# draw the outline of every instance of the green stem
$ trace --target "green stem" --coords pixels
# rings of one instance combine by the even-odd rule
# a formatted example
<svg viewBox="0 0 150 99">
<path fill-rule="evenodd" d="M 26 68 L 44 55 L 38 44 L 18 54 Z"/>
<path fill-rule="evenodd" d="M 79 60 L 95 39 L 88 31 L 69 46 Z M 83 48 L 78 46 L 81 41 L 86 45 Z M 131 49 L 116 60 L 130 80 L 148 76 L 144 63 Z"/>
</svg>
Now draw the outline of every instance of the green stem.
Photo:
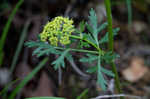
<svg viewBox="0 0 150 99">
<path fill-rule="evenodd" d="M 104 0 L 105 2 L 106 11 L 107 15 L 108 27 L 108 33 L 109 31 L 108 39 L 109 37 L 108 47 L 110 51 L 113 51 L 113 35 L 112 22 L 111 8 L 110 0 Z"/>
<path fill-rule="evenodd" d="M 69 36 L 76 39 L 80 39 L 85 41 L 93 46 L 97 49 L 99 48 L 94 44 L 88 40 L 86 39 L 84 39 L 78 36 L 72 35 Z"/>
<path fill-rule="evenodd" d="M 70 48 L 71 51 L 80 52 L 89 53 L 96 54 L 100 54 L 96 51 L 85 50 L 79 49 L 74 49 Z M 55 47 L 54 48 L 62 50 L 65 50 L 67 48 Z"/>
<path fill-rule="evenodd" d="M 99 48 L 99 44 L 98 46 L 93 43 L 90 41 L 86 39 L 84 39 L 78 36 L 71 35 L 69 36 L 76 39 L 80 39 L 85 41 L 91 45 L 96 48 L 101 55 L 104 55 L 104 51 L 103 51 Z"/>
<path fill-rule="evenodd" d="M 131 4 L 132 6 L 131 2 L 133 1 L 129 0 L 126 0 L 128 12 L 128 24 L 130 28 L 132 21 L 132 9 Z"/>
<path fill-rule="evenodd" d="M 113 45 L 114 47 L 113 42 L 114 44 L 113 35 L 112 22 L 111 8 L 111 5 L 110 0 L 104 0 L 105 2 L 105 4 L 107 16 L 108 25 L 109 39 L 108 45 L 109 51 L 112 51 L 113 53 Z M 117 89 L 119 93 L 122 93 L 120 85 L 120 82 L 118 74 L 117 69 L 114 62 L 111 63 L 112 67 L 112 71 L 114 72 L 115 76 L 115 84 Z M 123 97 L 121 98 L 123 99 Z"/>
</svg>

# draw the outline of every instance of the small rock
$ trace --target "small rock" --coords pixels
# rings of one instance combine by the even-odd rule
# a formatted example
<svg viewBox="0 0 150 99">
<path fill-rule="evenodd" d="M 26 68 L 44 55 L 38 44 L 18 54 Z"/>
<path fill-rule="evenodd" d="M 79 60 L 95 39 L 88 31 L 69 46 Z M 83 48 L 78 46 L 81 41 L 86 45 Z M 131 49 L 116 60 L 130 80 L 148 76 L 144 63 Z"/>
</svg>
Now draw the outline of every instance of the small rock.
<svg viewBox="0 0 150 99">
<path fill-rule="evenodd" d="M 141 32 L 147 28 L 147 26 L 144 22 L 140 21 L 134 21 L 133 24 L 133 29 L 136 33 L 140 33 Z"/>
<path fill-rule="evenodd" d="M 138 57 L 134 57 L 131 61 L 130 66 L 126 69 L 122 71 L 122 73 L 125 79 L 131 82 L 135 82 L 142 78 L 148 71 L 148 66 L 147 68 L 144 64 L 144 60 L 142 58 Z"/>
<path fill-rule="evenodd" d="M 0 85 L 4 85 L 9 84 L 7 83 L 11 81 L 11 78 L 9 70 L 6 68 L 1 68 L 0 71 Z"/>
</svg>

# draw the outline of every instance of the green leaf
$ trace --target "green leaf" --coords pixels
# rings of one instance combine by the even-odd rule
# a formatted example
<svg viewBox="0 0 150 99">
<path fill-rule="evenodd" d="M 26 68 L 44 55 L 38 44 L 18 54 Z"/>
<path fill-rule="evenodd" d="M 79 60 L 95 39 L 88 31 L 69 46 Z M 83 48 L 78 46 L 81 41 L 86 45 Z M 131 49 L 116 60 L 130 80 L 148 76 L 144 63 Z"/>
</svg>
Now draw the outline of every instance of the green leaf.
<svg viewBox="0 0 150 99">
<path fill-rule="evenodd" d="M 99 58 L 95 55 L 90 54 L 86 54 L 87 57 L 84 57 L 79 60 L 81 62 L 86 62 L 91 63 L 97 59 Z"/>
<path fill-rule="evenodd" d="M 91 9 L 89 13 L 89 17 L 88 15 L 89 21 L 89 26 L 88 24 L 86 25 L 88 29 L 91 33 L 94 38 L 94 40 L 96 40 L 97 42 L 98 36 L 97 38 L 98 34 L 98 31 L 97 26 L 98 26 L 96 13 L 95 13 L 94 9 Z"/>
<path fill-rule="evenodd" d="M 98 42 L 98 33 L 100 32 L 107 27 L 108 23 L 106 22 L 101 25 L 98 27 L 97 17 L 95 12 L 92 8 L 89 13 L 91 15 L 88 16 L 89 20 L 89 25 L 87 22 L 86 24 L 87 28 L 92 35 L 92 37 L 93 37 L 95 42 L 97 43 L 95 43 L 97 46 Z"/>
<path fill-rule="evenodd" d="M 105 29 L 108 25 L 108 23 L 107 22 L 103 23 L 103 24 L 99 26 L 98 31 L 98 33 Z"/>
<path fill-rule="evenodd" d="M 97 81 L 100 86 L 102 89 L 102 90 L 106 91 L 106 85 L 107 83 L 104 78 L 102 72 L 101 63 L 101 59 L 99 55 L 98 60 L 98 62 L 97 69 L 98 67 L 97 72 L 97 78 L 98 80 Z"/>
<path fill-rule="evenodd" d="M 82 33 L 85 29 L 85 22 L 83 21 L 81 21 L 79 25 L 80 27 L 80 33 Z"/>
<path fill-rule="evenodd" d="M 39 47 L 37 48 L 33 51 L 32 56 L 36 55 L 36 54 L 40 53 L 40 52 L 43 48 L 44 47 Z"/>
<path fill-rule="evenodd" d="M 113 30 L 114 36 L 118 34 L 116 33 L 120 31 L 120 28 L 114 28 Z"/>
<path fill-rule="evenodd" d="M 78 47 L 81 48 L 85 47 L 88 48 L 90 47 L 89 43 L 86 42 L 82 40 L 81 39 Z"/>
<path fill-rule="evenodd" d="M 32 55 L 37 55 L 37 57 L 39 57 L 44 55 L 55 54 L 60 54 L 60 51 L 57 50 L 52 46 L 44 42 L 39 41 L 35 42 L 36 41 L 28 41 L 30 42 L 26 42 L 25 45 L 25 46 L 32 47 L 36 47 L 38 48 L 34 50 Z"/>
<path fill-rule="evenodd" d="M 92 8 L 89 13 L 91 15 L 88 16 L 90 23 L 91 26 L 94 31 L 92 32 L 96 33 L 97 31 L 96 32 L 97 28 L 97 17 L 95 12 L 93 8 Z"/>
<path fill-rule="evenodd" d="M 89 90 L 88 88 L 84 90 L 76 99 L 83 99 L 87 94 Z M 84 98 L 87 99 L 87 98 L 88 97 Z"/>
<path fill-rule="evenodd" d="M 115 77 L 114 73 L 113 72 L 102 67 L 101 69 L 103 69 L 101 71 L 109 76 L 114 77 Z"/>
<path fill-rule="evenodd" d="M 48 60 L 48 58 L 46 58 L 42 60 L 38 65 L 39 66 L 35 66 L 37 67 L 23 79 L 25 80 L 22 80 L 20 84 L 18 84 L 14 90 L 13 90 L 8 99 L 15 99 L 16 94 L 19 93 L 22 88 L 30 81 L 41 68 L 45 65 Z"/>
<path fill-rule="evenodd" d="M 102 67 L 101 66 L 101 71 L 107 75 L 113 77 L 115 76 L 113 72 Z M 98 69 L 98 67 L 97 66 L 93 66 L 89 68 L 86 72 L 91 73 L 95 73 Z"/>
<path fill-rule="evenodd" d="M 76 29 L 75 30 L 74 32 L 76 33 L 80 33 L 80 30 Z"/>
<path fill-rule="evenodd" d="M 40 41 L 41 41 L 40 34 L 37 35 L 37 40 Z"/>
<path fill-rule="evenodd" d="M 110 52 L 105 53 L 103 57 L 102 55 L 102 59 L 107 63 L 110 63 L 115 61 L 115 59 L 120 57 L 118 54 L 114 53 L 113 54 L 110 50 Z"/>
<path fill-rule="evenodd" d="M 86 26 L 89 32 L 92 33 L 93 33 L 93 30 L 91 26 L 87 23 L 86 22 Z"/>
<path fill-rule="evenodd" d="M 87 33 L 89 34 L 84 33 L 83 35 L 83 39 L 87 39 L 88 40 L 94 44 L 96 44 L 96 42 L 91 35 L 92 34 Z"/>
<path fill-rule="evenodd" d="M 97 66 L 93 66 L 87 69 L 89 70 L 85 71 L 88 73 L 95 73 L 97 70 Z"/>
<path fill-rule="evenodd" d="M 61 65 L 64 69 L 65 65 L 64 58 L 65 58 L 67 54 L 70 50 L 71 49 L 66 49 L 65 51 L 61 53 L 61 57 L 60 55 L 56 60 L 52 62 L 52 65 L 54 65 L 54 69 L 57 70 Z"/>
<path fill-rule="evenodd" d="M 108 42 L 108 32 L 105 32 L 107 33 L 103 36 L 105 37 L 103 37 L 99 40 L 99 44 L 105 43 Z M 115 28 L 114 30 L 113 28 L 113 34 L 114 36 L 118 34 L 117 33 L 120 29 L 119 28 Z"/>
<path fill-rule="evenodd" d="M 66 56 L 66 59 L 69 61 L 73 61 L 73 59 L 72 55 L 68 52 Z"/>
<path fill-rule="evenodd" d="M 77 29 L 75 29 L 75 32 L 78 33 L 82 34 L 82 33 L 85 29 L 85 22 L 83 21 L 81 21 L 79 25 L 79 30 Z"/>
<path fill-rule="evenodd" d="M 48 55 L 50 53 L 50 49 L 46 49 L 41 51 L 37 54 L 37 57 L 40 57 L 44 55 Z"/>
<path fill-rule="evenodd" d="M 25 46 L 30 47 L 39 47 L 48 48 L 52 47 L 52 46 L 45 42 L 39 41 L 29 41 L 25 43 Z"/>
<path fill-rule="evenodd" d="M 57 97 L 33 97 L 29 98 L 24 98 L 27 99 L 65 99 L 67 98 Z"/>
<path fill-rule="evenodd" d="M 36 41 L 29 41 L 25 43 L 25 46 L 30 47 L 34 47 L 43 46 L 47 47 L 46 46 L 48 47 L 48 43 L 47 46 L 44 42 Z"/>
</svg>

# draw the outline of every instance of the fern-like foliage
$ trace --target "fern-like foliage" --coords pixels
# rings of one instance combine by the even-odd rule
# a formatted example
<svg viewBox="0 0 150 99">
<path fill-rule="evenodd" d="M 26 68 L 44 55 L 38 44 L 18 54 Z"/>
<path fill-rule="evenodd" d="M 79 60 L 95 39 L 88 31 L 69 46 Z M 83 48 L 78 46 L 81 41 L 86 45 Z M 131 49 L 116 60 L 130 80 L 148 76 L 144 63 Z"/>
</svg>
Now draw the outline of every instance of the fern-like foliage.
<svg viewBox="0 0 150 99">
<path fill-rule="evenodd" d="M 54 69 L 56 70 L 60 67 L 61 67 L 65 68 L 65 64 L 64 59 L 67 55 L 70 50 L 71 49 L 66 49 L 65 51 L 61 53 L 61 54 L 56 60 L 52 62 L 52 65 L 54 65 Z"/>
<path fill-rule="evenodd" d="M 99 40 L 99 44 L 107 43 L 108 41 L 108 32 L 105 32 L 107 33 L 103 36 L 105 37 L 103 37 Z M 114 28 L 116 29 L 113 29 L 114 36 L 116 36 L 118 31 L 121 29 L 118 28 Z"/>
<path fill-rule="evenodd" d="M 103 25 L 98 26 L 98 23 L 96 14 L 94 10 L 92 9 L 91 9 L 89 14 L 91 15 L 88 16 L 89 20 L 89 25 L 88 23 L 86 24 L 87 28 L 92 35 L 95 40 L 99 40 L 97 38 L 99 33 L 104 29 L 106 28 L 108 24 L 106 23 L 101 24 Z"/>
<path fill-rule="evenodd" d="M 92 62 L 98 59 L 98 56 L 96 55 L 90 54 L 86 54 L 87 57 L 84 57 L 80 58 L 80 62 L 87 62 L 91 64 Z"/>
<path fill-rule="evenodd" d="M 82 21 L 79 25 L 80 28 L 75 30 L 76 33 L 73 33 L 73 35 L 69 35 L 71 38 L 71 42 L 75 42 L 78 44 L 77 48 L 72 49 L 70 45 L 61 46 L 53 46 L 46 42 L 41 42 L 39 38 L 39 41 L 30 41 L 25 43 L 26 46 L 30 47 L 34 47 L 37 48 L 33 51 L 33 55 L 36 55 L 37 57 L 41 57 L 41 56 L 54 54 L 56 59 L 50 64 L 54 65 L 54 69 L 56 70 L 59 68 L 65 68 L 65 59 L 68 61 L 73 62 L 73 57 L 71 53 L 69 52 L 73 51 L 86 53 L 85 56 L 80 58 L 80 62 L 86 62 L 92 65 L 93 62 L 97 62 L 97 65 L 95 66 L 91 66 L 91 67 L 87 69 L 87 73 L 91 74 L 92 73 L 96 73 L 97 75 L 97 82 L 103 90 L 106 90 L 107 88 L 107 82 L 104 77 L 104 75 L 114 77 L 114 75 L 111 70 L 108 70 L 103 67 L 102 64 L 108 64 L 114 61 L 118 56 L 117 54 L 110 52 L 104 51 L 99 47 L 103 47 L 100 45 L 103 45 L 108 42 L 108 32 L 106 32 L 104 36 L 99 39 L 98 36 L 100 35 L 101 31 L 105 29 L 107 26 L 108 25 L 107 22 L 106 22 L 101 25 L 99 25 L 97 21 L 97 17 L 95 11 L 92 9 L 91 9 L 88 16 L 89 20 L 90 21 L 86 22 Z M 119 28 L 117 28 L 113 30 L 115 36 L 119 30 Z M 86 50 L 89 48 L 93 48 L 93 50 Z M 89 31 L 84 32 L 87 27 L 87 30 Z"/>
<path fill-rule="evenodd" d="M 32 56 L 33 55 L 37 55 L 37 57 L 44 56 L 42 55 L 56 54 L 61 54 L 61 52 L 60 51 L 55 49 L 54 47 L 47 43 L 39 41 L 29 41 L 31 42 L 26 42 L 25 45 L 29 47 L 37 47 L 33 52 Z"/>
</svg>

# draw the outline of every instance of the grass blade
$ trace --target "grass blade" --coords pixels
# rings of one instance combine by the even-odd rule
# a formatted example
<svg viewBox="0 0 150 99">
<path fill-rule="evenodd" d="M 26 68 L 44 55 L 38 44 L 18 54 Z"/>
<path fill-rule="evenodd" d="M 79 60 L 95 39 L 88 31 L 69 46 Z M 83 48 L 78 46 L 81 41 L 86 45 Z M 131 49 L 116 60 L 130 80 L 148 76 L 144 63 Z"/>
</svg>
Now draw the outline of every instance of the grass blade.
<svg viewBox="0 0 150 99">
<path fill-rule="evenodd" d="M 8 98 L 4 96 L 7 96 L 8 89 L 19 80 L 17 79 L 7 84 L 0 92 L 0 96 L 1 96 L 5 99 L 6 99 Z"/>
<path fill-rule="evenodd" d="M 18 44 L 17 47 L 15 54 L 13 58 L 13 60 L 11 65 L 10 72 L 12 73 L 16 65 L 18 58 L 19 55 L 21 51 L 22 47 L 24 43 L 24 41 L 26 37 L 27 31 L 30 24 L 30 23 L 31 22 L 27 21 L 21 34 L 21 36 Z"/>
<path fill-rule="evenodd" d="M 33 75 L 34 77 L 36 73 L 45 65 L 48 60 L 48 58 L 46 58 L 42 60 L 38 65 L 39 66 L 35 66 L 37 67 L 28 75 L 24 78 L 25 79 L 21 81 L 20 84 L 17 85 L 17 86 L 10 95 L 8 99 L 15 99 L 16 94 L 30 81 L 33 77 Z"/>
<path fill-rule="evenodd" d="M 16 7 L 15 7 L 10 15 L 8 20 L 3 30 L 0 40 L 0 65 L 1 67 L 3 56 L 4 56 L 3 53 L 3 49 L 6 38 L 7 37 L 8 31 L 10 27 L 12 20 L 14 17 L 17 11 L 20 7 L 22 4 L 24 0 L 19 0 L 17 4 L 16 3 Z"/>
<path fill-rule="evenodd" d="M 86 89 L 76 98 L 79 99 L 86 99 L 88 98 L 84 98 L 82 97 L 86 96 L 89 90 L 90 89 Z"/>
<path fill-rule="evenodd" d="M 130 0 L 126 0 L 128 12 L 128 25 L 130 26 L 132 22 L 132 11 L 131 2 L 133 1 Z"/>
</svg>

